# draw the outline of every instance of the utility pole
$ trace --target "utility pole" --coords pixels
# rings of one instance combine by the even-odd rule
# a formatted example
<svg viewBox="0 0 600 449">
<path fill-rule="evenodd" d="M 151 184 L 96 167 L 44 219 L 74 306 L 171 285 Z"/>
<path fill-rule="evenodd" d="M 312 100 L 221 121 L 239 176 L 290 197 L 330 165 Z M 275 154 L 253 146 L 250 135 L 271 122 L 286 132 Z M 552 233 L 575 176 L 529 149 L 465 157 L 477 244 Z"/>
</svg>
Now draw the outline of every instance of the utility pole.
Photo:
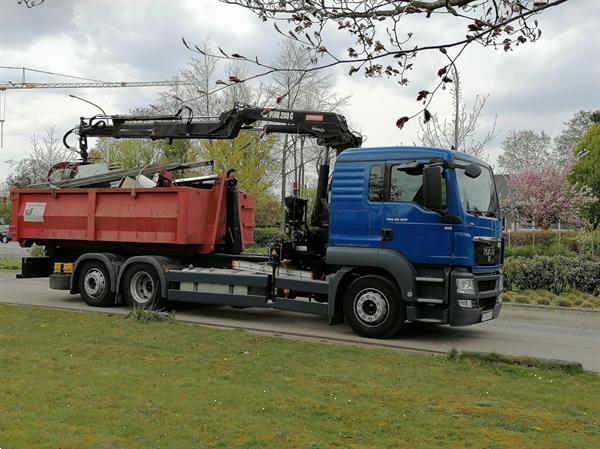
<svg viewBox="0 0 600 449">
<path fill-rule="evenodd" d="M 454 129 L 454 149 L 459 152 L 459 124 L 460 102 L 460 86 L 459 75 L 457 70 L 454 65 L 454 76 L 455 98 L 455 106 Z"/>
</svg>

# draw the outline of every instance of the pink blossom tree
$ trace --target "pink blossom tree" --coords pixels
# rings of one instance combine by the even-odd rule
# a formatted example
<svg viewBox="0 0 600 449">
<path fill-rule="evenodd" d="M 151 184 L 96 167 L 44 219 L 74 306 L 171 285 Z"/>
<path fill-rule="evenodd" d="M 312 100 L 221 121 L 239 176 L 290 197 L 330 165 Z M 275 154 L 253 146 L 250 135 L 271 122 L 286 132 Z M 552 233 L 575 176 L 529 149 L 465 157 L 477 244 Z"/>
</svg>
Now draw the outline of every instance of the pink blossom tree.
<svg viewBox="0 0 600 449">
<path fill-rule="evenodd" d="M 518 174 L 511 177 L 508 184 L 509 193 L 502 203 L 503 212 L 515 220 L 522 221 L 532 221 L 543 229 L 548 229 L 552 224 L 560 222 L 579 226 L 582 222 L 581 209 L 597 200 L 590 188 L 586 187 L 571 186 L 566 179 L 570 168 L 566 165 L 561 167 L 546 166 L 535 169 L 527 169 Z"/>
</svg>

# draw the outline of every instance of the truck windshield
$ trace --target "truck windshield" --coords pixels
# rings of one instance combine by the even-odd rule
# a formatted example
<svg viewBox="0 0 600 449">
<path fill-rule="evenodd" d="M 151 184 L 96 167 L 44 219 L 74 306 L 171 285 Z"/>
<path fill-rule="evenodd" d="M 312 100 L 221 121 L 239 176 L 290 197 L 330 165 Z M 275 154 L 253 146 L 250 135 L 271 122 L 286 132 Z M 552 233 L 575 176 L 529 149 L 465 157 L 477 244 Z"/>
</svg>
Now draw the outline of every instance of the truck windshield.
<svg viewBox="0 0 600 449">
<path fill-rule="evenodd" d="M 476 178 L 471 178 L 465 175 L 465 168 L 457 168 L 456 172 L 460 194 L 461 203 L 464 210 L 469 214 L 492 217 L 498 217 L 498 204 L 495 186 L 491 170 L 485 167 L 481 166 L 481 174 Z"/>
</svg>

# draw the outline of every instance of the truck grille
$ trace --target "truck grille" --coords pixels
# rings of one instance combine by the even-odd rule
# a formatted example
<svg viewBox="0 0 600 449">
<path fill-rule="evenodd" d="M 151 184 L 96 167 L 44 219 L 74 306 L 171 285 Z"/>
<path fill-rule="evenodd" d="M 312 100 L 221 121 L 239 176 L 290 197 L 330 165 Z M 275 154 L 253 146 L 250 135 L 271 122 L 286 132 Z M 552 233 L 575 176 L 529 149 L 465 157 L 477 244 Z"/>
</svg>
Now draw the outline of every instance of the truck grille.
<svg viewBox="0 0 600 449">
<path fill-rule="evenodd" d="M 482 266 L 492 266 L 500 264 L 501 250 L 501 243 L 500 239 L 475 237 L 474 240 L 474 251 L 476 264 Z"/>
<path fill-rule="evenodd" d="M 479 305 L 481 310 L 491 310 L 495 307 L 496 301 L 496 297 L 492 297 L 490 298 L 480 298 L 479 301 Z"/>
</svg>

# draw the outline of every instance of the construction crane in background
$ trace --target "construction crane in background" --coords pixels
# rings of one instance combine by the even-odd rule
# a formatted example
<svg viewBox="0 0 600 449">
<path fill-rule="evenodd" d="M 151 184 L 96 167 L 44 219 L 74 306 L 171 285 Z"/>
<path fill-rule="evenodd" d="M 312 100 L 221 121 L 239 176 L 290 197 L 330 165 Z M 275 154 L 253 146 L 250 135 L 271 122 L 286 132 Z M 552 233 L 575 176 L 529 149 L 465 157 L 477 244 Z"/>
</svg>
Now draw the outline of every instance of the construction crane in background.
<svg viewBox="0 0 600 449">
<path fill-rule="evenodd" d="M 163 87 L 188 85 L 190 82 L 175 80 L 149 81 L 117 82 L 103 81 L 46 71 L 28 68 L 26 67 L 0 66 L 0 69 L 10 69 L 22 71 L 22 78 L 20 82 L 13 82 L 9 81 L 0 83 L 0 148 L 3 148 L 3 133 L 4 123 L 6 119 L 6 94 L 8 90 L 54 89 L 76 89 L 99 88 L 122 88 L 145 87 Z M 25 72 L 33 72 L 81 80 L 84 82 L 27 82 L 25 79 Z"/>
<path fill-rule="evenodd" d="M 168 86 L 178 86 L 190 83 L 174 80 L 168 81 L 156 81 L 134 82 L 97 82 L 75 83 L 40 83 L 30 82 L 14 83 L 10 82 L 6 83 L 0 83 L 0 92 L 15 89 L 43 89 L 56 88 L 60 89 L 79 88 L 107 88 L 130 87 L 145 87 Z"/>
</svg>

